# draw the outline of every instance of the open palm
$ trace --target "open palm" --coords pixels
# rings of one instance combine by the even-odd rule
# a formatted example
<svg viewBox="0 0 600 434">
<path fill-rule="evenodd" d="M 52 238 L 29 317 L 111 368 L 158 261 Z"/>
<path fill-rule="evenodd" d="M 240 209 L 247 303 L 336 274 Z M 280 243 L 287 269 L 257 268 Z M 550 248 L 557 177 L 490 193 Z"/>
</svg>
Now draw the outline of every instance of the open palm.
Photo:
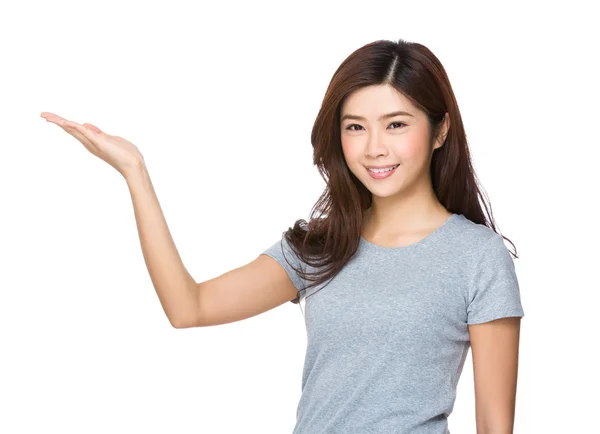
<svg viewBox="0 0 600 434">
<path fill-rule="evenodd" d="M 50 122 L 54 123 L 62 128 L 68 133 L 80 141 L 89 152 L 106 162 L 118 171 L 124 176 L 130 171 L 140 166 L 143 162 L 143 157 L 139 150 L 134 144 L 119 136 L 113 136 L 105 133 L 95 126 L 89 123 L 79 124 L 75 122 L 67 120 L 55 114 L 47 112 L 42 112 L 40 116 Z"/>
</svg>

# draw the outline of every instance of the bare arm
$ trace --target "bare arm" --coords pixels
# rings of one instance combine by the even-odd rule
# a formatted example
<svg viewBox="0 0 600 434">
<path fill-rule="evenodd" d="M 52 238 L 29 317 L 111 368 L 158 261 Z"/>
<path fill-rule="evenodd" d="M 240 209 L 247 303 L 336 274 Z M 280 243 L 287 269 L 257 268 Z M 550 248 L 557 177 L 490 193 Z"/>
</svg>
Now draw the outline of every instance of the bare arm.
<svg viewBox="0 0 600 434">
<path fill-rule="evenodd" d="M 240 320 L 263 312 L 296 297 L 297 292 L 285 269 L 272 258 L 262 254 L 250 263 L 198 285 L 184 266 L 172 238 L 139 149 L 132 143 L 121 137 L 107 134 L 91 123 L 82 124 L 68 120 L 49 112 L 41 112 L 41 117 L 57 125 L 81 142 L 90 153 L 108 163 L 123 175 L 128 185 L 134 207 L 134 212 L 144 259 L 161 304 L 171 324 L 176 328 L 213 325 Z"/>
<path fill-rule="evenodd" d="M 269 310 L 295 298 L 298 292 L 284 268 L 268 255 L 260 255 L 251 262 L 214 278 L 197 284 L 185 267 L 179 255 L 169 230 L 147 171 L 142 163 L 137 170 L 130 170 L 126 177 L 134 206 L 135 216 L 144 258 L 154 286 L 162 306 L 171 324 L 176 328 L 202 327 L 228 323 L 248 318 Z"/>
<path fill-rule="evenodd" d="M 518 357 L 520 326 L 520 317 L 509 317 L 474 325 L 469 325 L 469 329 L 473 360 L 476 406 L 476 425 L 478 434 L 513 434 L 518 368 Z"/>
<path fill-rule="evenodd" d="M 196 283 L 185 267 L 179 255 L 171 235 L 148 173 L 144 164 L 140 163 L 136 169 L 128 171 L 125 177 L 131 195 L 140 242 L 145 262 L 161 304 L 170 322 L 174 327 L 178 328 L 183 318 L 188 318 L 195 309 L 197 299 L 194 295 L 194 290 Z"/>
<path fill-rule="evenodd" d="M 195 291 L 197 299 L 197 310 L 181 327 L 201 327 L 218 325 L 246 319 L 267 311 L 292 300 L 297 296 L 298 292 L 284 268 L 273 258 L 262 253 L 253 261 L 245 265 L 227 272 L 217 277 L 198 284 Z"/>
</svg>

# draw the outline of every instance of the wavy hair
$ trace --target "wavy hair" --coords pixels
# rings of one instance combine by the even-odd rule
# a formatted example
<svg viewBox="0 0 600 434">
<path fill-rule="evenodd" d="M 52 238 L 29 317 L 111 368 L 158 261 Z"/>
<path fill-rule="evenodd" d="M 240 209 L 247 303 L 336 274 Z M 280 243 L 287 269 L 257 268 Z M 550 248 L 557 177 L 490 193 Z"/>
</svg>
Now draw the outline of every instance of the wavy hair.
<svg viewBox="0 0 600 434">
<path fill-rule="evenodd" d="M 349 94 L 366 86 L 387 84 L 396 89 L 427 115 L 431 141 L 439 134 L 446 112 L 449 116 L 449 127 L 444 144 L 433 152 L 430 169 L 433 189 L 439 201 L 450 212 L 461 214 L 473 222 L 486 225 L 497 232 L 488 198 L 483 193 L 473 167 L 461 115 L 447 75 L 440 61 L 428 48 L 421 44 L 400 39 L 399 41 L 379 40 L 368 44 L 356 50 L 342 62 L 331 79 L 312 129 L 313 162 L 326 183 L 324 191 L 311 210 L 309 222 L 299 218 L 283 235 L 300 261 L 318 270 L 310 273 L 294 268 L 303 279 L 313 282 L 304 289 L 319 285 L 334 277 L 357 251 L 360 240 L 363 212 L 371 206 L 372 194 L 351 172 L 344 158 L 341 144 L 340 113 L 342 105 Z M 483 211 L 479 199 L 481 197 L 487 216 Z M 502 235 L 514 247 L 512 241 Z M 299 303 L 299 296 L 293 302 Z"/>
</svg>

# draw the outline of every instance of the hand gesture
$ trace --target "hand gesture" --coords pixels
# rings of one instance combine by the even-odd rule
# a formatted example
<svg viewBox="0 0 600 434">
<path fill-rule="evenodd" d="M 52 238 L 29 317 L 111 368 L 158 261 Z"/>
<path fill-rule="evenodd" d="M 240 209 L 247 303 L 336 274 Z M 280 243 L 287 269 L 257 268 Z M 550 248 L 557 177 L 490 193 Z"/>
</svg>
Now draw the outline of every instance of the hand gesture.
<svg viewBox="0 0 600 434">
<path fill-rule="evenodd" d="M 80 141 L 89 152 L 103 160 L 109 164 L 125 177 L 130 170 L 134 170 L 143 165 L 144 161 L 143 157 L 139 150 L 134 144 L 119 136 L 113 136 L 105 133 L 95 126 L 89 123 L 79 124 L 75 122 L 67 120 L 49 112 L 42 112 L 40 116 L 48 121 L 56 124 L 62 128 L 68 133 Z"/>
</svg>

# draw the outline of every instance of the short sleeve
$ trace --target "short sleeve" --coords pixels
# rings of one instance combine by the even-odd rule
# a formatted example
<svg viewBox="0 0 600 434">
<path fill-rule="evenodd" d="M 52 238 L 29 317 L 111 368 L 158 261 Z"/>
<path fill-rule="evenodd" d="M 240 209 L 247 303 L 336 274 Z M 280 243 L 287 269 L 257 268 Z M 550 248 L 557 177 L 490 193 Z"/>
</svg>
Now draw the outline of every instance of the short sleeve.
<svg viewBox="0 0 600 434">
<path fill-rule="evenodd" d="M 296 299 L 291 300 L 291 303 L 298 304 L 301 298 L 304 297 L 305 288 L 305 281 L 300 276 L 292 267 L 292 266 L 304 272 L 305 270 L 303 263 L 294 252 L 286 239 L 282 236 L 281 240 L 277 241 L 270 247 L 262 253 L 271 257 L 277 261 L 286 271 L 299 293 Z"/>
<path fill-rule="evenodd" d="M 472 275 L 468 298 L 467 317 L 467 324 L 479 324 L 506 317 L 524 317 L 524 312 L 521 301 L 519 285 L 512 256 L 504 243 L 504 238 L 496 232 L 482 250 Z"/>
</svg>

